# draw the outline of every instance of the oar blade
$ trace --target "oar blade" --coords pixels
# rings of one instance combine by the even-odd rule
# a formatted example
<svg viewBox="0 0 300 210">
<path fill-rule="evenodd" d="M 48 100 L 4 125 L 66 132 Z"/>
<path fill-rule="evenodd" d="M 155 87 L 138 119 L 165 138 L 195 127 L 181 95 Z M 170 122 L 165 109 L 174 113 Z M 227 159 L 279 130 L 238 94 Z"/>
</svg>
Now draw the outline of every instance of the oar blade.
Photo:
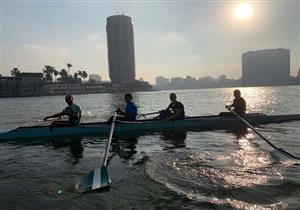
<svg viewBox="0 0 300 210">
<path fill-rule="evenodd" d="M 95 191 L 99 190 L 99 191 L 108 189 L 110 184 L 110 181 L 106 166 L 102 166 L 101 168 L 98 168 L 90 172 L 83 183 L 82 189 L 83 187 L 83 192 L 88 192 Z"/>
</svg>

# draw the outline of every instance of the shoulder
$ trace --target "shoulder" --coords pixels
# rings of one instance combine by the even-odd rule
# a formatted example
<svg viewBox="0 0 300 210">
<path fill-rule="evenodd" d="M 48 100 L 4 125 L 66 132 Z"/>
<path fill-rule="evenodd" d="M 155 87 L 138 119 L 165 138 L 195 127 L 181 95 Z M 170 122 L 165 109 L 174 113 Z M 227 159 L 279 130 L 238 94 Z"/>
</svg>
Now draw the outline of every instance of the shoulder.
<svg viewBox="0 0 300 210">
<path fill-rule="evenodd" d="M 127 105 L 130 107 L 136 108 L 136 105 L 132 102 L 131 102 Z"/>
<path fill-rule="evenodd" d="M 72 107 L 77 110 L 80 110 L 80 106 L 79 106 L 76 104 L 72 104 Z"/>
<path fill-rule="evenodd" d="M 181 102 L 177 102 L 178 105 L 176 106 L 184 107 L 184 106 Z"/>
</svg>

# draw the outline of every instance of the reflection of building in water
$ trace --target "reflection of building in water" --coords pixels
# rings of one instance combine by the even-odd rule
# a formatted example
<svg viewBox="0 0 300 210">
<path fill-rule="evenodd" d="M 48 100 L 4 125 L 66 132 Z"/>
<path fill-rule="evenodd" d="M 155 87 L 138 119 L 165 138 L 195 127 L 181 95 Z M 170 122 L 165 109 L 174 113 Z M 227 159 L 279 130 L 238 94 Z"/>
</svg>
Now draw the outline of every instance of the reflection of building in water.
<svg viewBox="0 0 300 210">
<path fill-rule="evenodd" d="M 267 49 L 263 50 L 253 51 L 247 52 L 242 55 L 242 82 L 243 86 L 276 85 L 284 85 L 289 83 L 290 77 L 290 49 Z"/>
</svg>

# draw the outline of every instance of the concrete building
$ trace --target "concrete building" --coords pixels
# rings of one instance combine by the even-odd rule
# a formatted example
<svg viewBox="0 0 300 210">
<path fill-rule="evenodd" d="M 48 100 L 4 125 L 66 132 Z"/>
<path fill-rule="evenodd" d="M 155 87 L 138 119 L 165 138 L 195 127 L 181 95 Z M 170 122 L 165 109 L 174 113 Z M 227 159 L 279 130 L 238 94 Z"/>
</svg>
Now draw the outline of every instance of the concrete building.
<svg viewBox="0 0 300 210">
<path fill-rule="evenodd" d="M 107 18 L 106 32 L 107 32 L 108 57 L 109 71 L 109 75 L 112 82 L 118 84 L 123 82 L 135 80 L 135 60 L 134 41 L 134 37 L 133 26 L 131 17 L 123 15 L 115 15 Z"/>
<path fill-rule="evenodd" d="M 43 90 L 46 94 L 47 95 L 59 95 L 76 94 L 83 94 L 87 93 L 85 91 L 84 85 L 83 87 L 81 84 L 58 83 L 45 83 L 43 86 Z"/>
<path fill-rule="evenodd" d="M 290 49 L 283 49 L 270 49 L 254 51 L 247 52 L 242 55 L 242 86 L 254 86 L 275 85 L 284 85 L 289 83 L 290 77 Z"/>
<path fill-rule="evenodd" d="M 102 77 L 97 74 L 90 74 L 89 76 L 89 80 L 92 81 L 100 82 L 102 78 L 100 78 Z"/>
<path fill-rule="evenodd" d="M 41 91 L 42 86 L 43 82 L 42 80 L 43 74 L 41 73 L 22 72 L 21 74 L 20 72 L 20 78 L 18 86 L 18 94 L 21 96 L 38 96 L 43 94 Z"/>
<path fill-rule="evenodd" d="M 165 89 L 169 88 L 170 84 L 170 82 L 169 78 L 166 78 L 161 76 L 157 76 L 156 79 L 156 85 L 158 88 Z"/>
<path fill-rule="evenodd" d="M 42 86 L 43 83 L 42 78 L 43 74 L 39 73 L 23 72 L 24 73 L 20 73 L 17 77 L 2 77 L 0 80 L 0 97 L 7 97 L 26 96 L 38 96 L 43 95 Z"/>
</svg>

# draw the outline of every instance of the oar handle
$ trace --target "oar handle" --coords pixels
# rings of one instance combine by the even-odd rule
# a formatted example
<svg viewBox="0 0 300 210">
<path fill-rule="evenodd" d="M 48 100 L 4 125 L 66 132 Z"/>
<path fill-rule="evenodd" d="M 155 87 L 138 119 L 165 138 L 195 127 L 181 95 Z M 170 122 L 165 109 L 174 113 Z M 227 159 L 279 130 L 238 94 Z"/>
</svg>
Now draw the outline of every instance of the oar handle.
<svg viewBox="0 0 300 210">
<path fill-rule="evenodd" d="M 238 114 L 229 107 L 227 107 L 227 109 L 241 120 L 249 127 L 258 135 L 264 140 L 272 147 L 275 149 L 279 149 L 277 147 L 268 140 L 261 134 L 247 121 L 240 115 Z"/>
<path fill-rule="evenodd" d="M 109 137 L 106 149 L 104 158 L 103 162 L 103 166 L 106 166 L 107 165 L 107 161 L 108 157 L 109 149 L 111 142 L 113 134 L 113 133 L 115 126 L 115 122 L 117 117 L 117 113 L 115 111 L 113 118 L 110 131 L 109 136 Z"/>
</svg>

